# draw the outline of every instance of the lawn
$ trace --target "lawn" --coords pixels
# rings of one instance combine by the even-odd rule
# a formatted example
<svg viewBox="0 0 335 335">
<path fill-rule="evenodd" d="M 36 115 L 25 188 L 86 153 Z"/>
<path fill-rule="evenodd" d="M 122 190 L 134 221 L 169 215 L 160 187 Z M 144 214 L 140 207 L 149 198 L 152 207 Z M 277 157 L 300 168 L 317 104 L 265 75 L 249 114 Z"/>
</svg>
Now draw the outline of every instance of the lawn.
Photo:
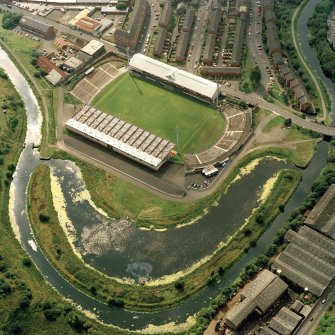
<svg viewBox="0 0 335 335">
<path fill-rule="evenodd" d="M 94 100 L 92 104 L 99 109 L 107 113 L 111 114 L 162 137 L 170 140 L 176 143 L 176 127 L 179 127 L 179 151 L 183 153 L 196 153 L 208 148 L 216 142 L 224 132 L 226 123 L 224 118 L 216 109 L 212 108 L 205 104 L 185 96 L 154 85 L 146 81 L 125 74 L 103 90 Z"/>
</svg>

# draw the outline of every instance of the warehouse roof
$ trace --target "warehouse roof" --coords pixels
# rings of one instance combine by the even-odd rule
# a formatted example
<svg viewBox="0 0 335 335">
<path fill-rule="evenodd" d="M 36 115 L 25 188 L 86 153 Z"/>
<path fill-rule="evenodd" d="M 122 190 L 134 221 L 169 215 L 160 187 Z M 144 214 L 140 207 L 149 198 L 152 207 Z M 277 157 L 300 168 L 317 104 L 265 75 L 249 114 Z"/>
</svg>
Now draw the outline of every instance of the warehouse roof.
<svg viewBox="0 0 335 335">
<path fill-rule="evenodd" d="M 247 317 L 257 308 L 263 313 L 273 304 L 288 287 L 286 283 L 281 280 L 278 276 L 268 270 L 263 270 L 256 278 L 248 288 L 244 289 L 241 293 L 241 297 L 242 301 L 229 310 L 226 316 L 226 321 L 228 325 L 234 328 L 238 328 Z"/>
<path fill-rule="evenodd" d="M 288 309 L 287 307 L 283 307 L 279 312 L 270 322 L 269 327 L 276 332 L 281 335 L 291 335 L 299 323 L 302 318 L 301 316 Z"/>
<path fill-rule="evenodd" d="M 47 80 L 54 85 L 56 85 L 61 81 L 63 77 L 62 76 L 59 72 L 54 69 L 52 70 L 51 70 L 49 74 L 46 77 Z"/>
<path fill-rule="evenodd" d="M 40 31 L 44 33 L 48 32 L 49 29 L 54 27 L 51 25 L 49 25 L 45 23 L 34 18 L 29 17 L 27 16 L 23 16 L 20 20 L 20 25 L 24 25 L 33 29 Z"/>
<path fill-rule="evenodd" d="M 68 66 L 74 69 L 78 68 L 81 64 L 82 66 L 82 61 L 75 57 L 70 57 L 69 59 L 65 61 L 64 65 Z"/>
<path fill-rule="evenodd" d="M 328 189 L 309 214 L 307 218 L 305 219 L 305 223 L 309 225 L 333 239 L 335 239 L 335 184 L 332 184 Z"/>
<path fill-rule="evenodd" d="M 130 67 L 143 71 L 149 74 L 170 82 L 212 99 L 218 92 L 218 88 L 217 84 L 209 80 L 200 77 L 167 64 L 151 58 L 141 54 L 137 53 L 131 58 L 130 63 Z"/>
<path fill-rule="evenodd" d="M 310 292 L 319 297 L 335 275 L 335 242 L 307 226 L 302 226 L 297 233 L 291 230 L 286 233 L 285 237 L 290 243 L 286 249 L 278 256 L 274 263 L 274 267 L 283 275 L 299 286 L 303 288 L 307 287 Z"/>
<path fill-rule="evenodd" d="M 174 146 L 172 142 L 159 137 L 133 125 L 85 104 L 76 114 L 73 118 L 69 119 L 66 123 L 67 127 L 92 138 L 103 144 L 107 145 L 154 167 L 159 166 L 167 157 Z"/>
<path fill-rule="evenodd" d="M 262 328 L 259 334 L 260 335 L 277 335 L 279 334 L 268 327 L 266 326 Z"/>
<path fill-rule="evenodd" d="M 81 50 L 87 54 L 92 56 L 93 55 L 104 47 L 104 44 L 101 42 L 97 40 L 91 40 L 88 44 L 84 46 Z"/>
</svg>

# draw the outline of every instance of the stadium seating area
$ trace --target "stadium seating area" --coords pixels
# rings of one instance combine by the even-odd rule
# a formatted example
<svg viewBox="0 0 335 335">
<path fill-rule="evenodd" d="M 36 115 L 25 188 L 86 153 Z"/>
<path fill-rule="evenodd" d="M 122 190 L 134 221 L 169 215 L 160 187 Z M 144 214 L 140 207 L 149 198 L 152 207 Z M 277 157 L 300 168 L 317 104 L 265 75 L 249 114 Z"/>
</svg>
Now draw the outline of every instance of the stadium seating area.
<svg viewBox="0 0 335 335">
<path fill-rule="evenodd" d="M 74 88 L 71 93 L 80 100 L 85 103 L 90 103 L 95 96 L 100 90 L 114 79 L 125 71 L 124 64 L 123 62 L 116 60 L 104 64 L 97 68 L 92 72 L 84 77 Z"/>
<path fill-rule="evenodd" d="M 202 166 L 222 160 L 229 157 L 234 152 L 240 148 L 240 147 L 249 136 L 251 127 L 251 115 L 247 112 L 241 110 L 231 106 L 226 106 L 222 109 L 228 124 L 224 133 L 217 143 L 210 148 L 200 153 L 196 154 L 184 155 L 186 164 L 193 167 Z"/>
</svg>

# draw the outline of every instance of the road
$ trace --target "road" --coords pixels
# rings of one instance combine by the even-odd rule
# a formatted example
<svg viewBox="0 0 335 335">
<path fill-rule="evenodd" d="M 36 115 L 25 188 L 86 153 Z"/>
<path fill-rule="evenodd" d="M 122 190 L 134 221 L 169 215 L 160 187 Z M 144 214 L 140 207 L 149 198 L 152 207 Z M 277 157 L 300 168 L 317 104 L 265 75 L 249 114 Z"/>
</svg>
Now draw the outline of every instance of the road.
<svg viewBox="0 0 335 335">
<path fill-rule="evenodd" d="M 188 60 L 186 66 L 186 70 L 195 74 L 196 70 L 194 66 L 198 64 L 201 55 L 202 47 L 204 41 L 209 14 L 209 10 L 206 9 L 211 6 L 213 0 L 209 0 L 209 2 L 203 2 L 199 8 L 196 15 L 196 21 L 194 25 L 193 33 L 190 40 L 190 45 L 191 57 L 189 58 L 187 57 Z"/>
<path fill-rule="evenodd" d="M 335 297 L 335 277 L 331 282 L 325 290 L 313 308 L 311 312 L 307 318 L 303 321 L 293 335 L 312 335 L 325 311 L 332 302 Z M 326 301 L 323 304 L 322 301 Z"/>
<path fill-rule="evenodd" d="M 311 121 L 307 119 L 303 119 L 297 116 L 287 109 L 282 108 L 275 104 L 269 102 L 265 100 L 256 94 L 248 94 L 238 91 L 231 87 L 222 86 L 221 89 L 223 95 L 228 95 L 236 97 L 251 104 L 259 106 L 285 118 L 291 118 L 292 123 L 304 128 L 317 132 L 323 135 L 331 136 L 335 136 L 335 128 L 322 125 Z"/>
<path fill-rule="evenodd" d="M 257 5 L 256 1 L 250 1 L 251 5 L 250 17 L 250 21 L 249 28 L 247 28 L 248 40 L 248 46 L 254 61 L 255 65 L 258 65 L 261 71 L 262 77 L 261 82 L 256 92 L 261 96 L 267 95 L 267 88 L 270 83 L 269 75 L 266 70 L 267 67 L 270 68 L 270 62 L 265 51 L 262 46 L 263 45 L 262 40 L 262 16 L 257 14 Z"/>
</svg>

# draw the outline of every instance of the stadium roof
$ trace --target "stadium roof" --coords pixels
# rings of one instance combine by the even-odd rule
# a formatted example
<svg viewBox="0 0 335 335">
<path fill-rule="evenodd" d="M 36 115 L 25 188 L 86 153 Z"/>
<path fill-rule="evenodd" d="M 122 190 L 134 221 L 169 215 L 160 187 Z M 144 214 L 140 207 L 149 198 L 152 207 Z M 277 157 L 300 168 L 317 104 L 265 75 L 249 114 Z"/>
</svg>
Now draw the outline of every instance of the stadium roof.
<svg viewBox="0 0 335 335">
<path fill-rule="evenodd" d="M 130 66 L 144 72 L 175 84 L 182 87 L 186 88 L 203 96 L 213 99 L 217 95 L 218 91 L 218 85 L 211 81 L 179 69 L 170 65 L 161 62 L 141 54 L 137 53 L 131 58 L 130 62 Z"/>
<path fill-rule="evenodd" d="M 91 40 L 88 44 L 84 46 L 81 50 L 89 55 L 93 55 L 97 52 L 102 48 L 104 47 L 104 44 L 101 42 L 97 40 Z"/>
<path fill-rule="evenodd" d="M 90 138 L 103 145 L 111 147 L 116 151 L 120 152 L 155 169 L 159 168 L 166 159 L 174 146 L 174 143 L 157 136 L 136 126 L 119 119 L 108 114 L 100 111 L 88 105 L 84 105 L 73 118 L 69 119 L 66 123 L 66 127 L 73 131 Z"/>
</svg>

